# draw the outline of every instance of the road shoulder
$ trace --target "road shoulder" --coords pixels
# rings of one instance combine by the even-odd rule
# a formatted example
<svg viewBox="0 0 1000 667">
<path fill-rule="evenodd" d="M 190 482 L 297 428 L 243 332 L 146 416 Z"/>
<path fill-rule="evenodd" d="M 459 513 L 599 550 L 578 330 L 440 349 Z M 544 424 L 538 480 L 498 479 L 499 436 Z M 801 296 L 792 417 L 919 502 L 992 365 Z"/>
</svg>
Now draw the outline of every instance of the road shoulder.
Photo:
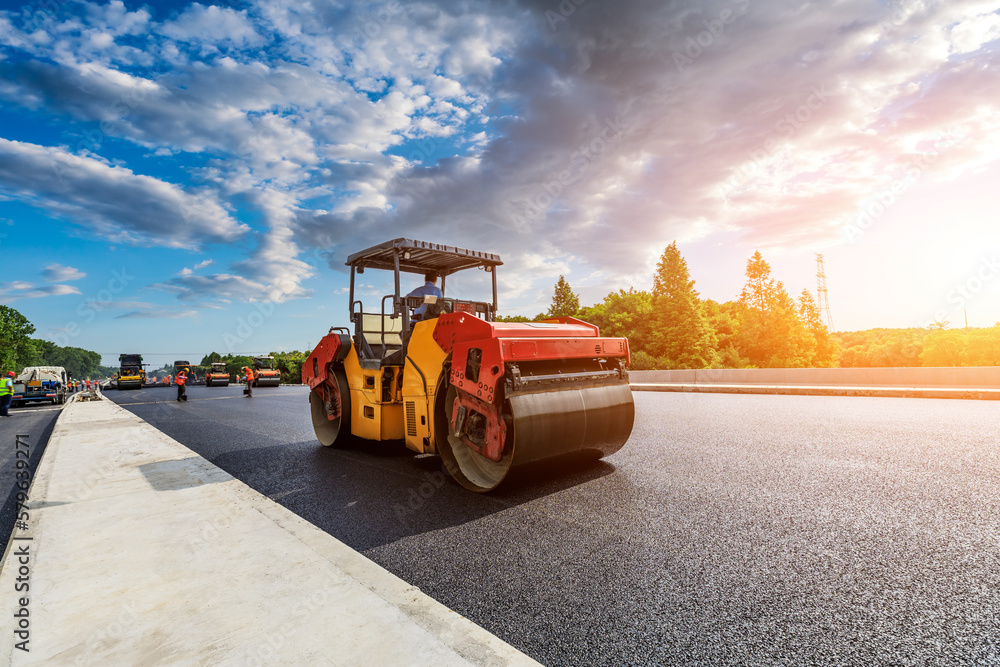
<svg viewBox="0 0 1000 667">
<path fill-rule="evenodd" d="M 28 550 L 29 591 L 15 593 L 20 566 L 14 548 L 0 569 L 0 612 L 10 618 L 28 608 L 29 653 L 16 648 L 19 636 L 0 633 L 0 654 L 14 664 L 380 664 L 500 665 L 537 664 L 513 648 L 233 477 L 114 403 L 108 400 L 67 405 L 54 430 L 31 489 L 29 529 L 18 532 L 19 548 Z"/>
</svg>

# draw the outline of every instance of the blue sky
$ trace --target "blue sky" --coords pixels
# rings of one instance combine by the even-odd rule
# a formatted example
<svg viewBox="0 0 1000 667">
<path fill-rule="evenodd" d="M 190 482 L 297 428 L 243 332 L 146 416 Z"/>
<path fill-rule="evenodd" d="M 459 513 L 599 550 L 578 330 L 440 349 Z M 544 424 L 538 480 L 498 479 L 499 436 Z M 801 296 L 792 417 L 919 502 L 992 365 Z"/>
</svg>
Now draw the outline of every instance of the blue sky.
<svg viewBox="0 0 1000 667">
<path fill-rule="evenodd" d="M 1000 18 L 993 3 L 969 0 L 790 4 L 782 0 L 517 2 L 236 2 L 220 5 L 191 3 L 53 2 L 45 0 L 0 9 L 0 245 L 14 268 L 0 287 L 0 299 L 24 313 L 46 339 L 99 351 L 110 364 L 122 351 L 140 351 L 156 364 L 215 351 L 252 353 L 311 347 L 330 326 L 346 324 L 346 255 L 401 235 L 501 253 L 501 311 L 531 315 L 543 310 L 561 273 L 588 304 L 619 288 L 650 288 L 656 259 L 676 239 L 702 295 L 722 301 L 737 298 L 747 258 L 759 248 L 792 293 L 815 288 L 815 252 L 825 253 L 832 311 L 837 329 L 922 325 L 937 318 L 984 327 L 1000 320 L 1000 279 L 994 280 L 1000 169 L 1000 88 L 997 58 Z M 389 284 L 368 273 L 362 298 L 378 300 Z M 484 290 L 478 275 L 448 283 L 462 293 Z"/>
</svg>

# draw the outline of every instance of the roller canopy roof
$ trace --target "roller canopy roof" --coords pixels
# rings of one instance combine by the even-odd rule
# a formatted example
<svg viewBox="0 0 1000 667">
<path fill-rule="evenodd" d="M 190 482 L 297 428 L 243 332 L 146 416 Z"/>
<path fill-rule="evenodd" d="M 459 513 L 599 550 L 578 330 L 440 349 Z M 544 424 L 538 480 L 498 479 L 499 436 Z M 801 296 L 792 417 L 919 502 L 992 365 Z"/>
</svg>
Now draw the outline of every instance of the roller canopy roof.
<svg viewBox="0 0 1000 667">
<path fill-rule="evenodd" d="M 498 266 L 503 264 L 499 255 L 456 247 L 402 238 L 398 238 L 372 247 L 349 256 L 347 266 L 394 270 L 394 249 L 399 249 L 399 267 L 401 271 L 420 274 L 430 271 L 435 271 L 443 276 L 462 270 L 482 266 Z"/>
</svg>

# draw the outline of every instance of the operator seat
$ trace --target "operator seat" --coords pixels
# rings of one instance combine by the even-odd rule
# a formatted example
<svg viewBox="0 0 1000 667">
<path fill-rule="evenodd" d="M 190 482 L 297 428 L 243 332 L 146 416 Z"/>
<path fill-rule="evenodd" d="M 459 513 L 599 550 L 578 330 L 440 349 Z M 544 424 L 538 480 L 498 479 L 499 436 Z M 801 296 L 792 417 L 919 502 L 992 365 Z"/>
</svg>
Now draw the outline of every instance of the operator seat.
<svg viewBox="0 0 1000 667">
<path fill-rule="evenodd" d="M 358 349 L 359 363 L 365 370 L 374 370 L 390 364 L 389 358 L 395 358 L 401 350 L 405 359 L 405 351 L 402 328 L 402 317 L 394 318 L 377 314 L 361 314 L 361 333 L 355 337 Z"/>
</svg>

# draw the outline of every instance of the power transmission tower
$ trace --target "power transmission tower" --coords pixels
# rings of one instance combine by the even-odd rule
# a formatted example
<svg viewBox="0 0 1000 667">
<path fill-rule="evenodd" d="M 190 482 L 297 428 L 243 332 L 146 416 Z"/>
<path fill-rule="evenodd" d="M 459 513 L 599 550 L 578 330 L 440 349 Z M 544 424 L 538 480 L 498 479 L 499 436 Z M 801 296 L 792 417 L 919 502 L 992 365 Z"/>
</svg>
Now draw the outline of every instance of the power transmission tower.
<svg viewBox="0 0 1000 667">
<path fill-rule="evenodd" d="M 830 309 L 827 287 L 823 255 L 817 252 L 817 297 L 819 310 L 824 314 L 827 326 L 830 331 L 834 331 L 834 326 Z"/>
</svg>

